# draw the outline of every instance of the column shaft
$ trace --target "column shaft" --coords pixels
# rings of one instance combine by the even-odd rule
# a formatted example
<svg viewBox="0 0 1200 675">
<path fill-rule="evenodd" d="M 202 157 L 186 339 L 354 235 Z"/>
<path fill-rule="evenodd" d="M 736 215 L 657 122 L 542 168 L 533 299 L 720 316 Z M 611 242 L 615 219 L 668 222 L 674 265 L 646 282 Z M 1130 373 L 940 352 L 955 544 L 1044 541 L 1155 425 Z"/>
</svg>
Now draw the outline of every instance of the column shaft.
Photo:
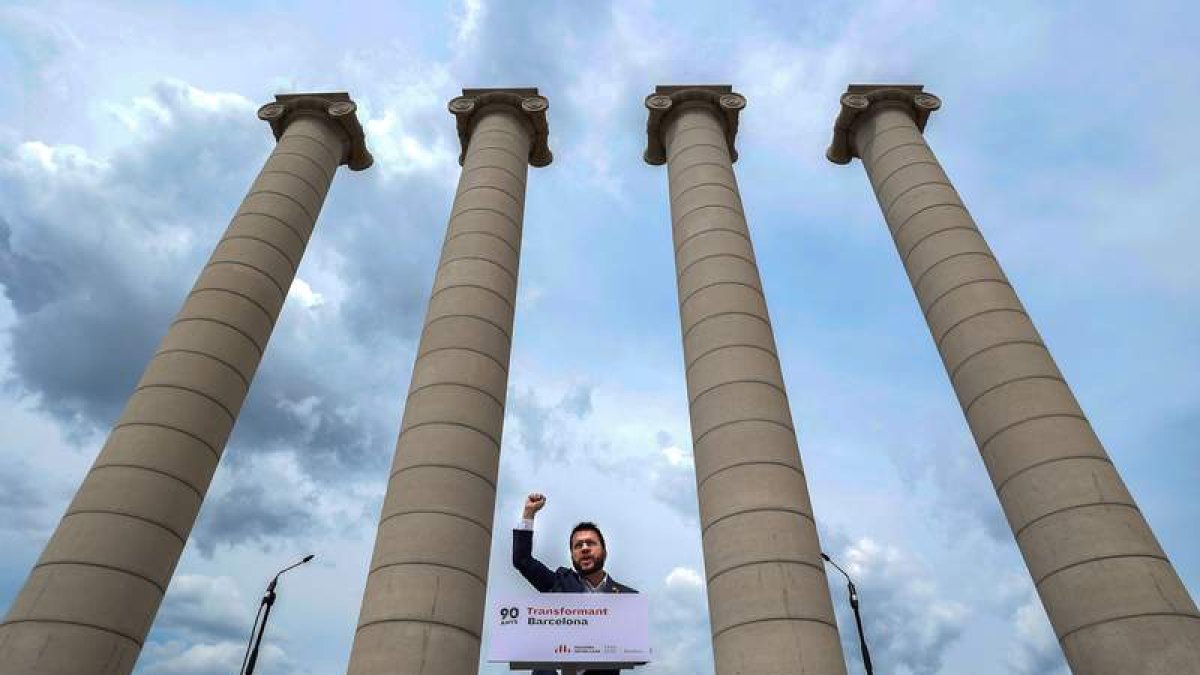
<svg viewBox="0 0 1200 675">
<path fill-rule="evenodd" d="M 718 675 L 759 675 L 795 673 L 845 674 L 846 670 L 814 520 L 762 286 L 735 177 L 726 132 L 715 105 L 685 101 L 675 105 L 664 124 L 663 135 L 667 162 L 681 321 L 714 654 Z"/>
<path fill-rule="evenodd" d="M 348 670 L 355 675 L 407 674 L 458 675 L 477 671 L 516 292 L 528 161 L 534 139 L 531 124 L 513 105 L 485 104 L 472 119 L 461 173 L 416 358 Z"/>
<path fill-rule="evenodd" d="M 1077 675 L 1200 673 L 1200 614 L 1093 430 L 988 245 L 914 122 L 912 108 L 893 101 L 875 103 L 855 121 L 851 134 L 854 150 L 861 157 L 932 335 L 1033 580 L 1073 672 Z"/>
<path fill-rule="evenodd" d="M 27 674 L 130 673 L 165 592 L 288 291 L 335 172 L 348 153 L 350 141 L 338 124 L 311 113 L 292 118 L 171 325 L 100 453 L 0 627 L 0 671 Z"/>
</svg>

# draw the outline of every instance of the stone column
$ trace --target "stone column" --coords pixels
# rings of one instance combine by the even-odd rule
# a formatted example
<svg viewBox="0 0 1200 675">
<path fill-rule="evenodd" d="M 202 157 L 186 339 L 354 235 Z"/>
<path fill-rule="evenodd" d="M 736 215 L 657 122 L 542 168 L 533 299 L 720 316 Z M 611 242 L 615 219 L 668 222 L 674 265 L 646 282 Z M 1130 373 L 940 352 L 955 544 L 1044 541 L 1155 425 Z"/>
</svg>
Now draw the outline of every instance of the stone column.
<svg viewBox="0 0 1200 675">
<path fill-rule="evenodd" d="M 130 673 L 160 604 L 279 313 L 337 167 L 343 163 L 358 171 L 371 165 L 354 104 L 345 93 L 286 95 L 259 109 L 259 117 L 269 122 L 278 142 L 171 325 L 94 464 L 0 626 L 0 672 L 29 674 Z"/>
<path fill-rule="evenodd" d="M 733 169 L 738 116 L 746 101 L 727 86 L 660 86 L 645 100 L 649 111 L 647 163 L 667 164 L 682 332 L 716 673 L 720 675 L 842 674 L 846 671 L 814 520 L 761 282 Z"/>
<path fill-rule="evenodd" d="M 852 85 L 843 97 L 828 158 L 839 165 L 861 158 L 946 369 L 1036 587 L 1072 671 L 1077 675 L 1200 673 L 1200 615 L 1071 392 L 1018 297 L 921 133 L 930 114 L 941 102 L 918 86 Z"/>
<path fill-rule="evenodd" d="M 546 99 L 531 89 L 466 89 L 448 105 L 458 122 L 462 170 L 416 358 L 349 665 L 349 672 L 356 675 L 410 674 L 455 675 L 477 672 L 514 312 L 528 164 L 545 167 L 553 159 L 547 145 Z"/>
</svg>

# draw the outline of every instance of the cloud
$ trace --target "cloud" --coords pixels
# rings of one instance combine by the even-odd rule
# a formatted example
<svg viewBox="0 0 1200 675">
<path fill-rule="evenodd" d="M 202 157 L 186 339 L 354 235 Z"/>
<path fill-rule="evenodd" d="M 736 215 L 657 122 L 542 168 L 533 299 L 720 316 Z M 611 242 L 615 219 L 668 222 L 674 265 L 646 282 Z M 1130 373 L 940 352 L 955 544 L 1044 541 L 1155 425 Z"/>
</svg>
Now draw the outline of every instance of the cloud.
<svg viewBox="0 0 1200 675">
<path fill-rule="evenodd" d="M 59 97 L 65 97 L 79 76 L 67 63 L 70 57 L 77 56 L 82 52 L 85 46 L 72 28 L 63 22 L 56 21 L 31 7 L 8 5 L 0 8 L 0 32 L 8 57 L 14 59 L 20 67 L 11 69 L 23 88 L 36 88 L 48 91 Z"/>
<path fill-rule="evenodd" d="M 299 277 L 295 277 L 292 285 L 289 291 L 289 296 L 294 295 L 296 299 L 301 305 L 307 309 L 313 309 L 322 306 L 325 302 L 324 296 L 320 293 L 315 292 L 311 286 L 305 281 Z"/>
<path fill-rule="evenodd" d="M 698 571 L 687 567 L 675 567 L 666 577 L 665 582 L 668 589 L 675 590 L 686 591 L 704 588 L 705 585 L 703 577 Z"/>
<path fill-rule="evenodd" d="M 923 506 L 946 532 L 953 532 L 956 537 L 973 536 L 977 533 L 985 534 L 993 543 L 1008 546 L 1013 544 L 1012 534 L 975 446 L 965 431 L 950 433 L 951 423 L 961 430 L 962 426 L 952 419 L 946 424 L 922 424 L 923 438 L 890 442 L 885 445 L 887 453 L 912 499 Z"/>
<path fill-rule="evenodd" d="M 42 543 L 62 514 L 63 503 L 74 491 L 78 479 L 92 459 L 78 452 L 75 445 L 95 442 L 95 437 L 69 434 L 52 419 L 41 412 L 36 397 L 27 396 L 14 385 L 11 358 L 11 330 L 17 319 L 17 312 L 0 286 L 0 446 L 5 450 L 0 456 L 0 512 L 5 515 L 0 521 L 0 548 L 13 552 L 14 558 L 19 559 L 28 546 Z M 0 268 L 5 264 L 3 238 L 0 236 Z M 0 235 L 4 225 L 0 221 Z"/>
<path fill-rule="evenodd" d="M 659 443 L 659 452 L 649 458 L 647 464 L 651 483 L 650 494 L 657 500 L 668 506 L 689 526 L 698 527 L 699 523 L 698 498 L 696 488 L 695 463 L 692 454 L 673 444 L 670 435 L 661 430 L 656 436 Z"/>
<path fill-rule="evenodd" d="M 225 576 L 212 577 L 198 574 L 179 574 L 172 581 L 155 624 L 153 637 L 144 648 L 136 672 L 140 674 L 187 675 L 226 675 L 240 670 L 254 619 L 258 602 L 242 597 L 233 578 Z M 276 624 L 261 646 L 257 672 L 281 674 L 301 672 L 279 643 L 287 644 L 287 637 Z"/>
<path fill-rule="evenodd" d="M 601 417 L 593 416 L 593 385 L 571 385 L 554 404 L 542 403 L 547 396 L 530 387 L 509 398 L 505 434 L 505 452 L 518 452 L 536 467 L 544 465 L 585 465 L 589 469 L 620 480 L 668 507 L 688 525 L 698 525 L 698 503 L 696 494 L 694 462 L 691 453 L 675 445 L 669 432 L 661 429 L 653 434 L 657 448 L 653 449 L 641 428 L 642 416 L 625 412 L 622 420 L 613 420 L 607 408 Z M 633 433 L 617 431 L 620 423 L 634 425 Z"/>
<path fill-rule="evenodd" d="M 456 12 L 451 16 L 455 29 L 453 44 L 460 49 L 472 47 L 475 39 L 486 16 L 486 7 L 483 0 L 462 0 L 461 5 L 461 12 Z"/>
<path fill-rule="evenodd" d="M 51 414 L 81 433 L 108 430 L 191 284 L 272 143 L 269 132 L 254 116 L 252 103 L 237 94 L 207 91 L 168 79 L 129 104 L 112 109 L 136 134 L 134 142 L 103 158 L 78 147 L 23 141 L 0 148 L 0 278 L 16 313 L 10 335 L 13 383 Z M 238 462 L 250 452 L 297 448 L 309 473 L 333 481 L 345 470 L 366 472 L 384 465 L 398 417 L 396 392 L 403 389 L 404 354 L 415 339 L 427 284 L 411 282 L 431 271 L 438 237 L 419 237 L 427 245 L 393 248 L 380 244 L 424 223 L 420 218 L 396 225 L 372 214 L 384 212 L 406 191 L 418 214 L 422 204 L 438 203 L 438 212 L 449 208 L 426 174 L 390 181 L 342 171 L 337 178 L 312 243 L 231 439 L 229 461 Z M 315 400 L 301 421 L 287 402 Z"/>
<path fill-rule="evenodd" d="M 212 193 L 230 192 L 232 180 L 241 179 L 239 189 L 244 192 L 249 172 L 232 148 L 255 144 L 244 139 L 246 126 L 231 123 L 236 106 L 227 98 L 204 95 L 181 83 L 167 81 L 155 89 L 151 98 L 164 114 L 152 120 L 142 112 L 129 113 L 146 122 L 146 142 L 108 158 L 94 157 L 81 148 L 28 141 L 0 149 L 0 261 L 0 278 L 18 315 L 11 332 L 13 376 L 25 392 L 38 395 L 40 404 L 54 416 L 81 429 L 106 428 L 116 416 L 190 281 L 180 270 L 198 272 L 205 251 L 195 245 L 196 238 L 215 241 L 215 224 L 229 217 Z"/>
<path fill-rule="evenodd" d="M 36 479 L 27 463 L 17 458 L 5 457 L 0 460 L 0 511 L 6 515 L 0 522 L 0 529 L 22 532 L 40 532 L 49 524 L 42 512 L 47 503 L 44 492 L 44 486 Z"/>
<path fill-rule="evenodd" d="M 194 574 L 179 574 L 172 579 L 155 627 L 180 632 L 195 640 L 231 640 L 243 637 L 248 634 L 253 604 L 242 597 L 233 579 L 225 576 L 216 577 Z"/>
<path fill-rule="evenodd" d="M 700 572 L 689 567 L 675 567 L 667 574 L 660 588 L 653 589 L 656 596 L 651 604 L 651 634 L 655 648 L 654 661 L 646 670 L 647 675 L 694 675 L 713 671 L 713 659 L 704 580 Z"/>
<path fill-rule="evenodd" d="M 245 642 L 226 641 L 214 643 L 190 643 L 182 641 L 147 642 L 136 670 L 137 675 L 226 675 L 240 670 L 245 654 Z M 297 670 L 295 662 L 277 645 L 265 643 L 261 647 L 255 673 L 270 675 L 293 674 L 312 671 Z"/>
<path fill-rule="evenodd" d="M 1049 623 L 1044 609 L 1031 584 L 1025 582 L 1021 600 L 1013 612 L 1014 639 L 1010 642 L 1007 663 L 1010 671 L 1016 675 L 1070 675 L 1060 646 Z"/>
<path fill-rule="evenodd" d="M 846 544 L 844 536 L 824 535 L 827 549 L 839 551 L 834 557 L 835 562 L 843 566 L 854 581 L 859 592 L 864 629 L 875 666 L 900 675 L 932 675 L 940 671 L 948 649 L 964 632 L 970 611 L 965 605 L 945 597 L 930 573 L 919 560 L 900 548 L 865 538 Z M 842 577 L 833 569 L 829 569 L 829 578 L 845 653 L 850 661 L 861 663 L 855 625 L 846 600 L 846 588 Z"/>
<path fill-rule="evenodd" d="M 6 280 L 6 294 L 14 306 L 14 310 L 24 313 L 35 311 L 53 298 L 57 290 L 59 271 L 52 264 L 43 262 L 13 249 L 12 242 L 12 228 L 4 219 L 0 217 L 0 279 Z"/>
<path fill-rule="evenodd" d="M 252 544 L 269 548 L 293 537 L 309 534 L 316 523 L 310 509 L 313 493 L 305 491 L 296 493 L 293 485 L 271 481 L 261 476 L 245 477 L 234 475 L 232 486 L 229 480 L 223 481 L 224 489 L 206 501 L 204 511 L 193 534 L 193 541 L 200 552 L 211 556 L 218 545 L 233 546 Z"/>
<path fill-rule="evenodd" d="M 253 455 L 237 465 L 223 466 L 214 480 L 214 488 L 207 497 L 191 539 L 198 551 L 211 559 L 218 550 L 251 546 L 264 551 L 297 554 L 314 548 L 318 541 L 374 524 L 383 490 L 383 481 L 367 478 L 360 482 L 341 476 L 331 480 L 311 475 L 295 451 L 276 451 Z M 332 482 L 338 483 L 338 490 L 329 489 L 325 486 Z"/>
<path fill-rule="evenodd" d="M 507 398 L 506 415 L 505 447 L 522 453 L 536 466 L 546 462 L 562 462 L 569 457 L 576 460 L 589 455 L 592 442 L 581 430 L 580 422 L 592 413 L 591 394 L 592 390 L 589 385 L 581 384 L 570 387 L 556 403 L 544 403 L 540 394 L 530 387 Z"/>
</svg>

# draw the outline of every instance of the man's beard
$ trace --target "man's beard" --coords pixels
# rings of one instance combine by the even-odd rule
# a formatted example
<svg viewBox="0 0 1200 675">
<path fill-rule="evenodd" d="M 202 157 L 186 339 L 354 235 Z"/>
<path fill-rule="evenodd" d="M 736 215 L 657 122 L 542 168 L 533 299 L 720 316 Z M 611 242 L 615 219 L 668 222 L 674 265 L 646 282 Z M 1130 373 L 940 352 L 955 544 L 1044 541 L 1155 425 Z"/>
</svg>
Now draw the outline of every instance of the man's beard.
<svg viewBox="0 0 1200 675">
<path fill-rule="evenodd" d="M 603 553 L 597 556 L 593 556 L 594 568 L 591 572 L 587 572 L 587 574 L 603 571 L 606 560 L 606 553 Z M 575 570 L 580 573 L 585 574 L 579 562 L 573 559 L 572 564 Z"/>
</svg>

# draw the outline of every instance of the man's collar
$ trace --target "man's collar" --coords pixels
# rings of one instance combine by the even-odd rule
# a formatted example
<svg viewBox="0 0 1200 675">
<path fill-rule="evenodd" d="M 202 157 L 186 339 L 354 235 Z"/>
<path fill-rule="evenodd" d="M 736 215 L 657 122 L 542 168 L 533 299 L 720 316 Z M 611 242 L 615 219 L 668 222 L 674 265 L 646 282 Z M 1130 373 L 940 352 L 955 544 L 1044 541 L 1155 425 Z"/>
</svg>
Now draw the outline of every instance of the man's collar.
<svg viewBox="0 0 1200 675">
<path fill-rule="evenodd" d="M 598 590 L 604 587 L 610 580 L 610 578 L 606 571 L 598 584 L 592 585 L 585 575 L 580 574 L 582 580 L 586 585 L 594 590 Z"/>
</svg>

